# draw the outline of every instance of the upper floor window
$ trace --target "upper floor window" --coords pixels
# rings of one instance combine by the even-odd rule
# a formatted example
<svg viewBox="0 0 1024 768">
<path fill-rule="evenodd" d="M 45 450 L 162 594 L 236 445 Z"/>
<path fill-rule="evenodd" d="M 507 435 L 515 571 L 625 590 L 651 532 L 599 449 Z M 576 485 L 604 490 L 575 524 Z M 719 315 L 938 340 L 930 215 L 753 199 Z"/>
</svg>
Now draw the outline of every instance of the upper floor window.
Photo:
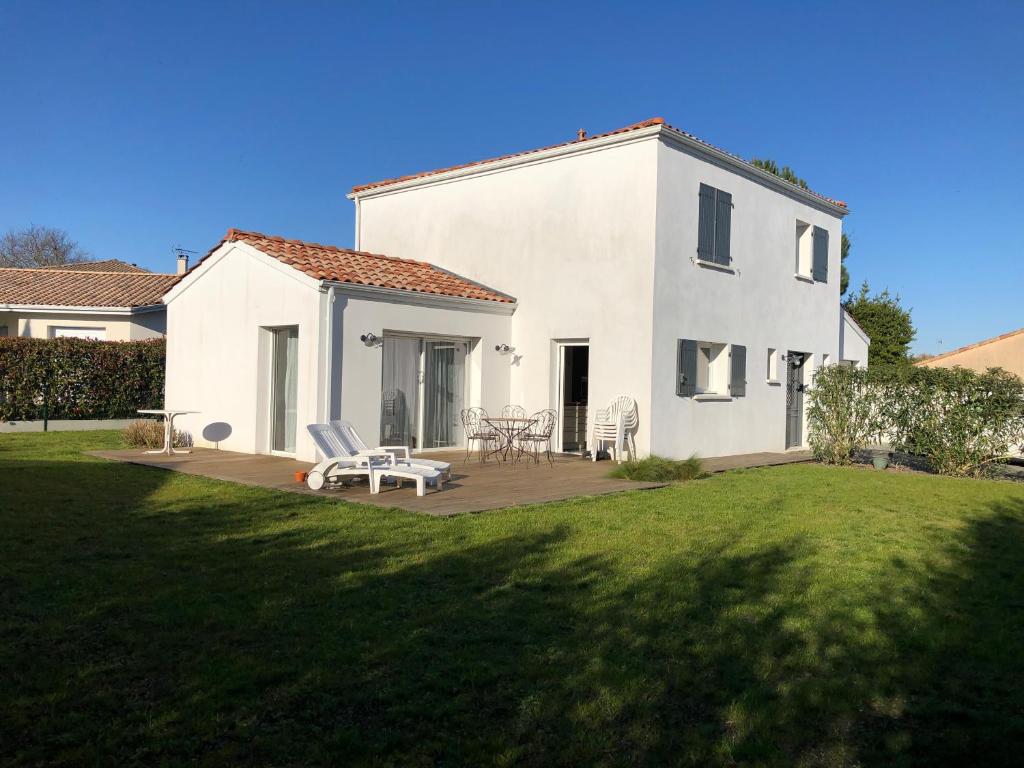
<svg viewBox="0 0 1024 768">
<path fill-rule="evenodd" d="M 829 235 L 828 231 L 820 227 L 810 225 L 798 220 L 796 224 L 796 253 L 795 276 L 818 282 L 828 282 L 828 261 Z"/>
<path fill-rule="evenodd" d="M 731 261 L 730 242 L 732 199 L 731 194 L 702 183 L 699 190 L 699 215 L 697 256 L 699 260 L 714 263 L 728 267 Z"/>
</svg>

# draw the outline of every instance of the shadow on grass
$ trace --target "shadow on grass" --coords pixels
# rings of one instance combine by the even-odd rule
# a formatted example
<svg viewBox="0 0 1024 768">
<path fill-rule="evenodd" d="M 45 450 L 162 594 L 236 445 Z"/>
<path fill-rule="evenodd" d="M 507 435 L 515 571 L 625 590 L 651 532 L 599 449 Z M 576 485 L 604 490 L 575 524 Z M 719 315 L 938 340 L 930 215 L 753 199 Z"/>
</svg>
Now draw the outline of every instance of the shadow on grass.
<svg viewBox="0 0 1024 768">
<path fill-rule="evenodd" d="M 238 764 L 611 764 L 949 765 L 983 757 L 987 765 L 1015 764 L 1022 741 L 1021 655 L 1024 536 L 1024 501 L 978 511 L 946 551 L 924 561 L 895 561 L 870 591 L 853 595 L 822 588 L 811 542 L 789 537 L 755 549 L 694 547 L 639 568 L 579 545 L 575 526 L 539 518 L 474 537 L 488 520 L 452 523 L 213 483 L 125 465 L 54 463 L 24 466 L 5 513 L 0 681 L 9 698 L 0 717 L 0 741 L 11 764 L 104 762 Z"/>
</svg>

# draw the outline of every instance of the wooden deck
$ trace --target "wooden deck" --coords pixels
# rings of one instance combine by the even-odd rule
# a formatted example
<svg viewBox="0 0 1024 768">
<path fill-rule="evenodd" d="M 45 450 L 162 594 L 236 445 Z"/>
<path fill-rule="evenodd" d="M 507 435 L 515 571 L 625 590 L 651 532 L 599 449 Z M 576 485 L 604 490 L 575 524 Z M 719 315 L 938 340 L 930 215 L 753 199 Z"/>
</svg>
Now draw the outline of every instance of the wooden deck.
<svg viewBox="0 0 1024 768">
<path fill-rule="evenodd" d="M 95 451 L 90 454 L 106 459 L 158 468 L 248 485 L 389 508 L 395 508 L 437 516 L 446 516 L 514 506 L 555 501 L 580 496 L 594 496 L 623 491 L 664 487 L 662 483 L 644 483 L 606 478 L 614 464 L 608 461 L 594 462 L 569 455 L 556 455 L 553 466 L 544 461 L 539 464 L 506 464 L 493 461 L 483 464 L 473 460 L 463 462 L 463 452 L 430 453 L 428 457 L 452 462 L 452 479 L 439 493 L 428 489 L 425 497 L 417 497 L 411 482 L 400 488 L 384 486 L 380 494 L 371 495 L 365 482 L 341 489 L 312 491 L 303 483 L 294 482 L 294 472 L 308 470 L 312 464 L 274 456 L 245 454 L 197 447 L 191 454 L 169 456 L 148 454 L 141 450 Z M 782 453 L 704 459 L 705 468 L 712 472 L 729 469 L 809 460 L 807 453 Z"/>
</svg>

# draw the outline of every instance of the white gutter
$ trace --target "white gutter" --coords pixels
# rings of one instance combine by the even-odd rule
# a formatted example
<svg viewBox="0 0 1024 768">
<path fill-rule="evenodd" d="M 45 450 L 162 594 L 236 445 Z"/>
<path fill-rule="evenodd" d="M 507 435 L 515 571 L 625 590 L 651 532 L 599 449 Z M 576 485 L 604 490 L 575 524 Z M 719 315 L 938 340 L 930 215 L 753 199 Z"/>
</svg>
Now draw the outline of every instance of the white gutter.
<svg viewBox="0 0 1024 768">
<path fill-rule="evenodd" d="M 429 172 L 400 181 L 395 181 L 350 192 L 345 196 L 354 201 L 391 194 L 417 187 L 450 182 L 466 177 L 492 173 L 520 166 L 539 163 L 574 154 L 596 151 L 612 146 L 631 143 L 655 137 L 679 144 L 703 157 L 761 182 L 774 190 L 797 198 L 802 201 L 840 217 L 847 216 L 849 210 L 753 165 L 736 156 L 705 143 L 667 125 L 657 124 L 651 126 L 539 150 L 532 150 L 506 157 L 482 161 L 444 171 Z"/>
<path fill-rule="evenodd" d="M 151 313 L 165 310 L 165 304 L 158 304 L 133 307 L 126 307 L 122 306 L 114 307 L 80 306 L 21 304 L 0 304 L 0 311 L 11 311 L 33 313 L 60 314 L 125 314 L 129 315 Z"/>
<path fill-rule="evenodd" d="M 336 287 L 341 293 L 359 298 L 413 305 L 445 308 L 494 314 L 512 315 L 518 306 L 516 301 L 503 302 L 491 300 L 460 297 L 413 291 L 405 289 L 388 288 L 333 281 L 323 281 L 324 286 Z"/>
<path fill-rule="evenodd" d="M 330 412 L 332 389 L 333 355 L 333 309 L 336 293 L 335 286 L 331 285 L 327 289 L 324 315 L 325 329 L 324 335 L 325 343 L 325 349 L 322 358 L 325 362 L 324 385 L 324 391 L 321 414 L 323 424 L 330 420 Z"/>
</svg>

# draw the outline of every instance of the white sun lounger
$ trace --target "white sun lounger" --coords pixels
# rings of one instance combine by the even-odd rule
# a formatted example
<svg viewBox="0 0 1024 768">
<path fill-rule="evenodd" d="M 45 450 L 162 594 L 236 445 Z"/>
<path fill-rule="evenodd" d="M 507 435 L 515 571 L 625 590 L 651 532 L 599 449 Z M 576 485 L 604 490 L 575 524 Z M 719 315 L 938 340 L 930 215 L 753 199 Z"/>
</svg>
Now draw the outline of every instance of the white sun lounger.
<svg viewBox="0 0 1024 768">
<path fill-rule="evenodd" d="M 344 420 L 334 420 L 329 423 L 338 433 L 341 440 L 359 451 L 387 451 L 395 456 L 396 464 L 425 467 L 440 471 L 447 481 L 451 476 L 451 463 L 438 460 L 427 459 L 420 457 L 411 457 L 409 446 L 383 446 L 373 449 L 369 448 L 360 436 L 351 422 Z"/>
<path fill-rule="evenodd" d="M 416 483 L 417 495 L 424 496 L 427 481 L 435 482 L 438 490 L 443 488 L 442 472 L 428 467 L 402 466 L 396 465 L 394 455 L 384 450 L 355 450 L 330 424 L 309 424 L 306 429 L 325 458 L 308 472 L 306 485 L 316 491 L 327 485 L 336 485 L 351 477 L 367 477 L 372 495 L 379 493 L 381 480 L 385 478 L 396 479 L 400 488 L 402 480 L 409 479 Z"/>
</svg>

